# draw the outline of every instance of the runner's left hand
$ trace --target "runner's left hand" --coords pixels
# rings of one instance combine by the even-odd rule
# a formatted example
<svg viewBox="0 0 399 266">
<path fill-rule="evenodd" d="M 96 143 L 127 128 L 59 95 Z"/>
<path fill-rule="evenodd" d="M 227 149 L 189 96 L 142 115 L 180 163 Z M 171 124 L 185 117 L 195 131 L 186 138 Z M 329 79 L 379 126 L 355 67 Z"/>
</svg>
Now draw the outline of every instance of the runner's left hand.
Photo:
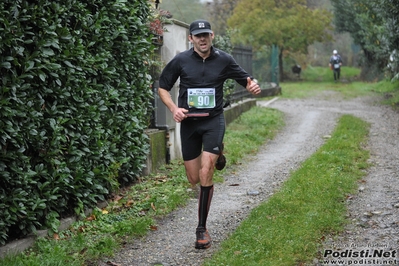
<svg viewBox="0 0 399 266">
<path fill-rule="evenodd" d="M 257 82 L 256 82 L 249 77 L 247 79 L 247 84 L 246 88 L 250 93 L 255 94 L 260 94 L 261 90 Z"/>
</svg>

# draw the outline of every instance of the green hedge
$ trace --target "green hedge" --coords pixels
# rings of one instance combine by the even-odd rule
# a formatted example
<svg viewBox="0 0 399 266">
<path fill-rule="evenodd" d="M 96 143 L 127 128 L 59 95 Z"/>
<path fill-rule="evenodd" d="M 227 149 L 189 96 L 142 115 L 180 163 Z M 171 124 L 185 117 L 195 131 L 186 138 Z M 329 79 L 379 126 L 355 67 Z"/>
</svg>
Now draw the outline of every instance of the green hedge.
<svg viewBox="0 0 399 266">
<path fill-rule="evenodd" d="M 148 142 L 144 130 L 148 126 L 151 110 L 151 80 L 146 63 L 154 48 L 151 44 L 147 22 L 150 10 L 147 0 L 36 0 L 1 0 L 0 5 L 0 186 L 0 245 L 11 238 L 20 237 L 45 226 L 55 229 L 60 215 L 79 211 L 103 199 L 122 182 L 130 182 L 141 172 L 148 148 Z"/>
</svg>

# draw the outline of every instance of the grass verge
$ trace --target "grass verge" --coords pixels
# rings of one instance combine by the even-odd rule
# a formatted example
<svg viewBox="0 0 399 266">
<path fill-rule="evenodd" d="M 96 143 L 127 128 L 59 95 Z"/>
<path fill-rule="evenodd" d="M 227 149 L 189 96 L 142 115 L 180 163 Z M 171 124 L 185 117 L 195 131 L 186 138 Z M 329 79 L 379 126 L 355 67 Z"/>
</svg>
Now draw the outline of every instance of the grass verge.
<svg viewBox="0 0 399 266">
<path fill-rule="evenodd" d="M 282 98 L 300 98 L 313 97 L 318 95 L 325 91 L 332 91 L 339 92 L 339 97 L 345 99 L 349 99 L 362 96 L 371 95 L 375 92 L 374 88 L 377 84 L 368 84 L 363 82 L 341 83 L 321 83 L 309 82 L 306 81 L 297 83 L 291 82 L 285 82 L 279 85 L 282 87 Z M 332 95 L 326 95 L 326 101 Z"/>
<path fill-rule="evenodd" d="M 115 252 L 136 237 L 143 236 L 150 230 L 157 230 L 156 219 L 185 204 L 190 196 L 190 187 L 186 179 L 184 167 L 181 161 L 173 161 L 172 163 L 161 168 L 158 174 L 144 177 L 135 185 L 125 188 L 114 194 L 107 207 L 102 209 L 97 208 L 90 215 L 75 223 L 67 230 L 55 234 L 50 237 L 39 238 L 33 247 L 23 253 L 0 259 L 0 265 L 15 266 L 45 266 L 66 265 L 71 266 L 96 265 L 96 260 L 114 256 Z M 283 114 L 275 110 L 255 107 L 243 114 L 227 127 L 225 138 L 225 154 L 229 165 L 222 171 L 217 171 L 216 179 L 222 182 L 224 173 L 234 170 L 234 164 L 238 164 L 247 154 L 256 153 L 259 147 L 265 140 L 273 138 L 283 124 Z"/>
<path fill-rule="evenodd" d="M 380 82 L 372 84 L 371 92 L 372 91 L 381 94 L 384 96 L 383 104 L 389 105 L 398 111 L 399 107 L 399 80 L 394 81 L 386 80 L 385 80 Z"/>
<path fill-rule="evenodd" d="M 303 79 L 310 82 L 333 82 L 334 80 L 333 76 L 333 72 L 330 68 L 326 67 L 316 67 L 308 66 L 301 74 L 302 79 Z M 360 75 L 360 69 L 358 68 L 343 66 L 341 69 L 341 80 L 353 80 L 357 79 Z"/>
<path fill-rule="evenodd" d="M 232 235 L 229 239 L 222 243 L 221 248 L 211 259 L 206 261 L 205 265 L 270 265 L 277 266 L 300 265 L 310 261 L 317 256 L 318 245 L 322 242 L 323 235 L 340 231 L 345 223 L 346 206 L 345 199 L 350 193 L 354 193 L 357 186 L 357 182 L 364 174 L 364 169 L 368 167 L 367 160 L 370 154 L 363 147 L 367 138 L 369 126 L 366 122 L 349 115 L 343 115 L 340 120 L 331 138 L 296 171 L 291 176 L 283 185 L 282 189 L 267 201 L 253 210 L 249 216 Z"/>
<path fill-rule="evenodd" d="M 348 99 L 368 95 L 383 95 L 383 99 L 382 104 L 389 105 L 396 109 L 399 109 L 399 81 L 384 80 L 377 82 L 369 82 L 369 83 L 357 81 L 360 74 L 360 69 L 351 67 L 342 67 L 341 74 L 341 81 L 343 82 L 334 83 L 332 71 L 326 67 L 315 67 L 309 66 L 301 73 L 302 81 L 300 82 L 284 82 L 279 85 L 282 87 L 282 98 L 300 98 L 311 97 L 326 90 L 339 92 L 341 97 Z"/>
<path fill-rule="evenodd" d="M 265 141 L 274 137 L 279 129 L 283 126 L 283 114 L 279 111 L 272 109 L 267 109 L 260 107 L 254 107 L 249 111 L 244 113 L 236 119 L 233 123 L 229 125 L 224 138 L 226 145 L 225 155 L 228 160 L 228 162 L 234 165 L 239 163 L 247 154 L 256 154 L 259 148 Z"/>
</svg>

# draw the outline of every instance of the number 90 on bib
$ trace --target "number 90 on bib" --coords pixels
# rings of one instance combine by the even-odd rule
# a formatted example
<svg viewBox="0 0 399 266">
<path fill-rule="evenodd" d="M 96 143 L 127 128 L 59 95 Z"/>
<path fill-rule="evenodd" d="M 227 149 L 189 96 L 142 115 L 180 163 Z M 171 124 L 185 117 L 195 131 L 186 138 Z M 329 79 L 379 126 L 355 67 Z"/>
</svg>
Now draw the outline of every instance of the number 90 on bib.
<svg viewBox="0 0 399 266">
<path fill-rule="evenodd" d="M 190 88 L 188 89 L 187 90 L 188 96 L 187 98 L 188 102 L 188 106 L 191 108 L 195 108 L 199 109 L 204 108 L 214 108 L 215 106 L 215 88 Z"/>
</svg>

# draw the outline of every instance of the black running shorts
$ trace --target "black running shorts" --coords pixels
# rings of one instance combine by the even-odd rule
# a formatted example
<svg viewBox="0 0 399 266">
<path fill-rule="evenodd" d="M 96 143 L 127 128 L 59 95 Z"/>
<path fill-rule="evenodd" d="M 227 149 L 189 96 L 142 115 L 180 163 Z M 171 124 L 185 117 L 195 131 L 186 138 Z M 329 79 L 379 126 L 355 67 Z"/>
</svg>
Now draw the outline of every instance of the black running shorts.
<svg viewBox="0 0 399 266">
<path fill-rule="evenodd" d="M 182 149 L 183 160 L 186 161 L 191 160 L 197 158 L 201 154 L 202 150 L 208 152 L 215 154 L 219 154 L 222 144 L 224 136 L 225 130 L 225 124 L 224 115 L 222 112 L 221 114 L 210 118 L 202 119 L 193 119 L 189 118 L 182 121 L 180 133 L 181 137 Z"/>
</svg>

